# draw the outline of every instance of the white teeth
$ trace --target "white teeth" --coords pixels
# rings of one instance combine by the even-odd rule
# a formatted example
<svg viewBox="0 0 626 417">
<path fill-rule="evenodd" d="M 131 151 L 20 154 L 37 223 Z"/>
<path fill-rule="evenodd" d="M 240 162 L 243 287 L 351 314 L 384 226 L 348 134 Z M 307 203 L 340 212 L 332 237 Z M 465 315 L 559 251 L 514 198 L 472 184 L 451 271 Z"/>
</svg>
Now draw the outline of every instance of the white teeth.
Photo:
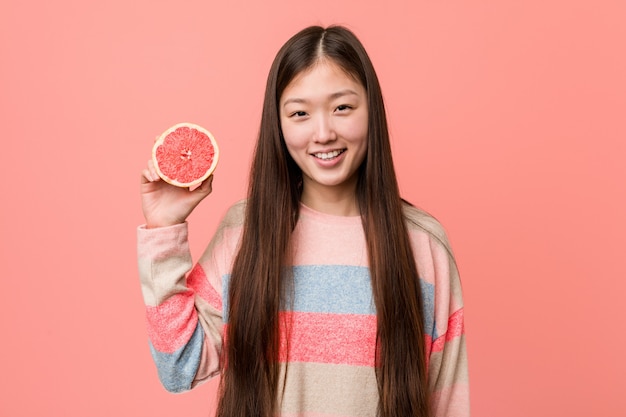
<svg viewBox="0 0 626 417">
<path fill-rule="evenodd" d="M 343 153 L 343 150 L 336 150 L 331 152 L 325 153 L 318 153 L 314 154 L 314 156 L 320 159 L 324 160 L 328 160 L 336 157 L 342 153 Z"/>
</svg>

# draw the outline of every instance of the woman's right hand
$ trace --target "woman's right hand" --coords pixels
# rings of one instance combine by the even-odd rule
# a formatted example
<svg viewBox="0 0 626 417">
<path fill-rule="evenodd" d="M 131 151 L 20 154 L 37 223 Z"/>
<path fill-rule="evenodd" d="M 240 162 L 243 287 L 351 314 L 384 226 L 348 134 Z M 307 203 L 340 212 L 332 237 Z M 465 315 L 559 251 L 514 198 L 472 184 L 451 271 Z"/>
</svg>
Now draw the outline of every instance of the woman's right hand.
<svg viewBox="0 0 626 417">
<path fill-rule="evenodd" d="M 146 221 L 146 228 L 152 228 L 169 226 L 185 222 L 188 216 L 199 203 L 212 192 L 213 174 L 197 187 L 191 189 L 179 187 L 170 184 L 161 179 L 157 173 L 152 160 L 148 160 L 148 166 L 142 171 L 141 182 L 141 193 L 143 213 Z"/>
</svg>

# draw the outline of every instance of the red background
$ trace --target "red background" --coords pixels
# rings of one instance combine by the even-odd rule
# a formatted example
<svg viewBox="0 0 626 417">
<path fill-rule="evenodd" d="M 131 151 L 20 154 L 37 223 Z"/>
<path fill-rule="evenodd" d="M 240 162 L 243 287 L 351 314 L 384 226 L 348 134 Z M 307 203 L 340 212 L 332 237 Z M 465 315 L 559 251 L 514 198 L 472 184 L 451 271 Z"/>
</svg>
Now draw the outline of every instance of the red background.
<svg viewBox="0 0 626 417">
<path fill-rule="evenodd" d="M 619 416 L 626 410 L 623 297 L 625 285 L 626 139 L 626 8 L 622 1 L 385 1 L 248 2 L 168 1 L 3 1 L 0 11 L 0 115 L 2 123 L 0 233 L 0 326 L 0 416 L 204 416 L 213 408 L 215 381 L 183 396 L 166 393 L 159 383 L 149 352 L 135 257 L 135 227 L 142 222 L 138 189 L 140 171 L 148 158 L 154 137 L 174 123 L 191 120 L 210 129 L 221 143 L 222 157 L 215 177 L 214 192 L 190 218 L 193 255 L 199 256 L 227 207 L 245 194 L 249 161 L 258 128 L 265 78 L 274 54 L 287 38 L 306 25 L 340 23 L 352 28 L 366 46 L 379 73 L 388 109 L 395 159 L 404 197 L 433 213 L 446 226 L 458 260 L 464 286 L 473 416 Z"/>
</svg>

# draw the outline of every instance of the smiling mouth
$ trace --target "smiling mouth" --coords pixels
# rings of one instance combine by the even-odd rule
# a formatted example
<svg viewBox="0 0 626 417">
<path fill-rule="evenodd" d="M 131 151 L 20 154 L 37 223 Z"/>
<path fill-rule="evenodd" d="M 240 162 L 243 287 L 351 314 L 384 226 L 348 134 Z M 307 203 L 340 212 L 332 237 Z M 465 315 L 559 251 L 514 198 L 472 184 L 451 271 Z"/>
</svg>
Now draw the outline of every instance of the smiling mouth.
<svg viewBox="0 0 626 417">
<path fill-rule="evenodd" d="M 343 149 L 339 150 L 335 150 L 331 152 L 325 153 L 319 152 L 321 153 L 316 153 L 312 154 L 313 156 L 317 158 L 325 161 L 333 159 L 337 157 L 341 154 L 346 151 L 346 149 Z"/>
</svg>

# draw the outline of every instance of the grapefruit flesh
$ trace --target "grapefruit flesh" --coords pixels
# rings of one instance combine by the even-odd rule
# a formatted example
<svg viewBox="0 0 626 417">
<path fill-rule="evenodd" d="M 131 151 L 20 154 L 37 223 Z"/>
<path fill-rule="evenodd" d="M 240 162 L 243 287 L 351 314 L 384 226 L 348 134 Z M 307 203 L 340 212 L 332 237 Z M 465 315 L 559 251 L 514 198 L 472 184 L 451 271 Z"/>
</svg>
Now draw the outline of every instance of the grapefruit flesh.
<svg viewBox="0 0 626 417">
<path fill-rule="evenodd" d="M 192 187 L 198 185 L 212 174 L 217 164 L 219 157 L 219 150 L 216 140 L 209 131 L 198 125 L 190 123 L 180 123 L 170 128 L 161 134 L 154 144 L 152 154 L 154 165 L 159 176 L 168 183 L 181 187 Z"/>
</svg>

